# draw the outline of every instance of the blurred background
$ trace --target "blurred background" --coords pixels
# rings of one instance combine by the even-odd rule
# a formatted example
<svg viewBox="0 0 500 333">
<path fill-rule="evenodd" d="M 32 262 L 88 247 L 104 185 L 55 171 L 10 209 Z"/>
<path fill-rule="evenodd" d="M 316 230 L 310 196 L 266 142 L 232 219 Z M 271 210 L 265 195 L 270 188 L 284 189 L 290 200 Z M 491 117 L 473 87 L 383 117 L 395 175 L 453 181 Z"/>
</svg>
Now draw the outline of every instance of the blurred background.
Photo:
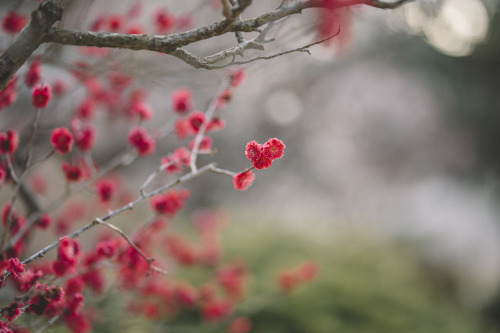
<svg viewBox="0 0 500 333">
<path fill-rule="evenodd" d="M 247 258 L 254 271 L 264 272 L 295 257 L 315 259 L 320 263 L 323 272 L 317 285 L 300 290 L 296 300 L 273 305 L 269 311 L 254 311 L 257 332 L 494 332 L 500 328 L 500 153 L 500 4 L 495 0 L 416 0 L 395 10 L 382 10 L 363 6 L 342 11 L 340 35 L 329 43 L 311 47 L 309 55 L 299 52 L 243 66 L 248 77 L 221 114 L 228 124 L 224 130 L 214 134 L 215 160 L 221 168 L 237 171 L 250 166 L 243 149 L 251 139 L 263 143 L 273 136 L 286 142 L 285 156 L 269 169 L 257 171 L 255 183 L 247 191 L 236 193 L 229 178 L 208 174 L 187 185 L 193 195 L 180 221 L 186 220 L 194 209 L 224 207 L 230 212 L 232 223 L 226 235 L 228 257 L 233 252 Z M 148 88 L 156 124 L 171 122 L 169 93 L 182 86 L 194 91 L 195 108 L 203 109 L 229 70 L 196 70 L 174 58 L 153 53 L 113 50 L 111 56 L 93 62 L 95 71 L 102 71 L 117 63 L 141 85 Z M 307 10 L 286 20 L 273 33 L 276 41 L 266 46 L 265 55 L 299 47 L 315 40 L 318 18 L 316 10 Z M 136 20 L 148 30 L 150 12 L 162 5 L 175 14 L 189 17 L 194 28 L 220 19 L 219 10 L 202 1 L 142 1 L 143 19 Z M 62 28 L 88 28 L 97 14 L 111 8 L 125 12 L 133 2 L 123 1 L 76 1 L 67 2 Z M 39 50 L 45 61 L 44 76 L 72 80 L 65 70 L 86 57 L 75 48 L 50 45 Z M 104 114 L 93 159 L 104 162 L 126 146 L 127 124 L 107 121 Z M 132 188 L 137 188 L 158 163 L 160 157 L 181 143 L 170 136 L 161 142 L 154 158 L 141 160 L 121 170 Z M 69 121 L 84 90 L 74 86 L 71 97 L 61 102 L 52 114 L 41 120 L 50 129 L 56 122 Z M 189 45 L 188 50 L 204 56 L 234 45 L 233 35 Z M 1 131 L 10 126 L 28 126 L 17 118 L 23 111 L 23 102 L 18 102 L 19 114 L 0 113 Z M 275 7 L 279 1 L 255 1 L 243 17 L 251 18 Z M 244 55 L 249 58 L 260 53 L 253 50 Z M 313 308 L 308 318 L 303 318 L 304 310 Z"/>
</svg>

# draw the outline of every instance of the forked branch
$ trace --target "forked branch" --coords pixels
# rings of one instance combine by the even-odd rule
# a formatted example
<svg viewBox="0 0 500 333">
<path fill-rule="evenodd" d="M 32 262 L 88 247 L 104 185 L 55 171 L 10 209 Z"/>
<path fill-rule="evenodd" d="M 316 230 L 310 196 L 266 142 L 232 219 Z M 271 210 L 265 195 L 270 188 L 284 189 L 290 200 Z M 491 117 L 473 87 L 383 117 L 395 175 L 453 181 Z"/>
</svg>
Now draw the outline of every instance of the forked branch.
<svg viewBox="0 0 500 333">
<path fill-rule="evenodd" d="M 223 1 L 225 19 L 221 21 L 185 32 L 166 36 L 146 34 L 142 35 L 124 34 L 104 32 L 78 31 L 53 28 L 52 25 L 62 17 L 62 8 L 61 1 L 55 0 L 44 0 L 32 14 L 29 23 L 19 34 L 12 44 L 0 57 L 0 90 L 4 89 L 18 70 L 42 43 L 55 43 L 65 45 L 103 47 L 136 50 L 147 50 L 170 54 L 182 52 L 176 50 L 187 45 L 231 32 L 250 32 L 257 31 L 261 26 L 301 12 L 305 9 L 312 8 L 332 8 L 332 2 L 328 0 L 302 0 L 283 3 L 274 10 L 249 20 L 241 21 L 237 18 L 251 5 L 252 0 L 239 0 L 236 6 L 230 5 L 228 1 Z M 397 0 L 392 2 L 377 0 L 344 0 L 335 3 L 335 8 L 339 8 L 357 5 L 366 5 L 383 9 L 393 9 L 412 0 Z"/>
</svg>

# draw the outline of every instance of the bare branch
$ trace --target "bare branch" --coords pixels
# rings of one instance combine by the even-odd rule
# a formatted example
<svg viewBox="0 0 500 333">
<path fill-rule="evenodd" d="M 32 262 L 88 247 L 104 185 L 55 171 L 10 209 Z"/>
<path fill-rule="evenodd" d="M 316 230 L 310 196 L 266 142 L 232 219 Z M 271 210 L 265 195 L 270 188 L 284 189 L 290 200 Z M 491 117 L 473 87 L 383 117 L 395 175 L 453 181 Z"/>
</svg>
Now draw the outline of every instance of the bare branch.
<svg viewBox="0 0 500 333">
<path fill-rule="evenodd" d="M 233 20 L 234 19 L 232 9 L 232 7 L 228 0 L 221 0 L 222 6 L 223 6 L 223 10 L 222 12 L 224 16 L 225 17 L 229 20 Z"/>
<path fill-rule="evenodd" d="M 252 58 L 247 60 L 237 61 L 234 60 L 235 48 L 226 49 L 223 57 L 221 53 L 220 60 L 225 59 L 231 55 L 233 55 L 233 61 L 223 65 L 214 65 L 212 64 L 217 57 L 216 55 L 203 58 L 199 58 L 183 49 L 179 49 L 174 52 L 173 55 L 179 58 L 188 64 L 196 68 L 215 69 L 219 69 L 234 65 L 240 65 L 259 60 L 267 60 L 288 54 L 298 52 L 304 52 L 310 54 L 308 49 L 315 45 L 323 43 L 337 36 L 341 32 L 340 25 L 338 30 L 335 34 L 328 37 L 308 44 L 301 47 L 281 52 L 268 56 L 261 56 Z"/>
<path fill-rule="evenodd" d="M 32 12 L 30 20 L 28 24 L 19 34 L 10 46 L 0 57 L 0 90 L 4 89 L 18 70 L 39 46 L 44 42 L 44 38 L 51 28 L 54 23 L 62 17 L 62 5 L 54 0 L 44 0 L 36 10 Z"/>
<path fill-rule="evenodd" d="M 265 28 L 258 36 L 251 40 L 247 41 L 243 40 L 240 32 L 241 42 L 239 37 L 238 39 L 240 41 L 238 46 L 227 49 L 206 57 L 200 58 L 183 49 L 180 48 L 171 54 L 196 68 L 214 69 L 218 67 L 212 65 L 228 58 L 232 57 L 234 62 L 236 55 L 243 56 L 245 50 L 250 49 L 264 50 L 262 43 L 267 42 L 266 37 L 275 22 L 271 22 L 267 24 Z"/>
<path fill-rule="evenodd" d="M 7 162 L 9 173 L 12 178 L 16 183 L 19 182 L 19 179 L 15 171 L 12 161 L 12 156 L 9 154 L 5 154 L 5 159 Z"/>
<path fill-rule="evenodd" d="M 229 171 L 229 170 L 217 168 L 215 167 L 210 170 L 210 171 L 217 174 L 220 174 L 229 176 L 233 178 L 237 175 L 237 173 Z"/>
<path fill-rule="evenodd" d="M 233 17 L 237 17 L 242 14 L 245 9 L 251 5 L 252 1 L 253 0 L 239 0 L 238 2 L 239 4 L 233 8 Z"/>
<path fill-rule="evenodd" d="M 149 50 L 168 54 L 177 48 L 199 41 L 224 34 L 229 31 L 233 22 L 228 20 L 224 20 L 205 27 L 195 29 L 182 33 L 165 36 L 157 35 L 144 35 L 124 34 L 104 32 L 79 31 L 59 29 L 53 29 L 46 37 L 44 41 L 66 45 L 87 46 L 117 48 L 135 50 Z"/>
<path fill-rule="evenodd" d="M 335 34 L 321 40 L 316 41 L 308 44 L 301 47 L 281 52 L 268 56 L 261 56 L 242 61 L 236 61 L 229 64 L 222 66 L 226 67 L 230 65 L 240 65 L 249 63 L 254 61 L 261 60 L 267 60 L 271 59 L 288 54 L 298 52 L 304 52 L 310 55 L 310 53 L 308 49 L 313 46 L 316 45 L 323 43 L 337 36 L 338 36 L 341 31 L 340 27 L 340 25 L 338 30 Z"/>
<path fill-rule="evenodd" d="M 34 212 L 38 212 L 42 209 L 41 205 L 32 191 L 25 183 L 21 183 L 19 191 L 19 194 L 22 200 L 28 209 L 28 213 L 30 214 Z"/>
<path fill-rule="evenodd" d="M 389 2 L 377 0 L 372 0 L 365 3 L 368 5 L 376 8 L 385 9 L 394 9 L 408 2 L 412 1 L 414 0 L 398 0 L 393 2 Z"/>
<path fill-rule="evenodd" d="M 32 152 L 34 141 L 34 140 L 38 126 L 41 110 L 40 108 L 36 108 L 35 118 L 32 124 L 32 128 L 28 144 L 28 148 L 27 155 L 24 165 L 23 169 L 25 173 L 31 161 L 32 157 Z"/>
<path fill-rule="evenodd" d="M 47 160 L 53 155 L 57 152 L 56 151 L 53 147 L 51 150 L 42 157 L 37 160 L 34 161 L 26 167 L 29 169 L 30 169 L 39 164 Z"/>
<path fill-rule="evenodd" d="M 244 41 L 244 40 L 243 36 L 241 32 L 235 32 L 236 40 L 237 38 L 238 43 L 243 43 Z M 235 6 L 237 5 L 237 0 L 230 0 L 232 5 Z M 238 20 L 241 20 L 241 14 L 238 18 Z"/>
<path fill-rule="evenodd" d="M 175 164 L 175 161 L 170 161 L 170 162 L 162 164 L 152 173 L 150 174 L 144 182 L 139 189 L 140 192 L 143 196 L 145 193 L 145 189 L 155 178 L 160 173 L 167 168 Z"/>
<path fill-rule="evenodd" d="M 266 24 L 294 14 L 300 13 L 303 9 L 327 7 L 328 3 L 324 0 L 304 0 L 302 1 L 290 2 L 277 8 L 275 11 L 264 14 L 254 19 L 238 22 L 234 22 L 228 19 L 214 23 L 205 27 L 195 29 L 182 33 L 165 36 L 151 35 L 132 35 L 104 32 L 99 32 L 77 31 L 58 29 L 52 29 L 43 42 L 52 42 L 65 45 L 88 46 L 118 48 L 137 50 L 149 50 L 168 54 L 179 48 L 193 43 L 199 41 L 224 34 L 228 32 L 246 31 L 251 32 Z M 379 1 L 375 3 L 371 0 L 347 0 L 338 4 L 338 8 L 361 4 L 367 4 L 374 7 L 383 8 L 390 8 L 387 3 Z M 241 1 L 239 6 L 233 9 L 233 14 L 239 14 L 252 3 L 250 0 Z M 398 0 L 398 6 L 410 0 Z M 394 7 L 397 5 L 390 5 Z"/>
<path fill-rule="evenodd" d="M 39 8 L 32 13 L 32 17 L 27 27 L 23 29 L 14 42 L 0 57 L 0 90 L 6 87 L 11 78 L 38 47 L 42 43 L 56 43 L 64 45 L 87 46 L 117 48 L 136 50 L 147 50 L 170 54 L 182 47 L 199 41 L 222 35 L 228 32 L 251 32 L 266 24 L 300 12 L 308 8 L 331 8 L 331 2 L 324 0 L 304 0 L 282 3 L 274 11 L 266 13 L 256 18 L 240 22 L 236 19 L 253 2 L 249 0 L 240 0 L 237 5 L 232 7 L 232 18 L 217 22 L 210 25 L 185 32 L 166 36 L 150 35 L 136 35 L 102 32 L 76 31 L 52 28 L 53 24 L 62 16 L 62 8 L 57 0 L 46 0 L 41 3 Z M 361 4 L 383 9 L 392 9 L 412 0 L 397 0 L 393 2 L 389 2 L 378 0 L 346 0 L 336 3 L 336 9 Z M 238 42 L 243 40 L 238 33 Z M 223 0 L 223 4 L 228 2 Z"/>
<path fill-rule="evenodd" d="M 264 14 L 256 18 L 240 22 L 236 22 L 232 27 L 232 31 L 243 31 L 250 32 L 254 31 L 265 24 L 296 14 L 300 14 L 304 9 L 313 8 L 332 8 L 332 2 L 325 0 L 303 0 L 301 1 L 295 1 L 282 4 L 275 10 Z M 386 9 L 393 9 L 413 0 L 398 0 L 394 2 L 389 2 L 377 0 L 343 0 L 345 1 L 335 3 L 335 8 L 342 8 L 357 5 L 366 5 L 377 8 Z"/>
<path fill-rule="evenodd" d="M 61 316 L 62 315 L 57 315 L 53 317 L 45 323 L 39 327 L 35 333 L 40 333 L 44 331 L 44 330 L 48 328 L 56 322 Z"/>
</svg>

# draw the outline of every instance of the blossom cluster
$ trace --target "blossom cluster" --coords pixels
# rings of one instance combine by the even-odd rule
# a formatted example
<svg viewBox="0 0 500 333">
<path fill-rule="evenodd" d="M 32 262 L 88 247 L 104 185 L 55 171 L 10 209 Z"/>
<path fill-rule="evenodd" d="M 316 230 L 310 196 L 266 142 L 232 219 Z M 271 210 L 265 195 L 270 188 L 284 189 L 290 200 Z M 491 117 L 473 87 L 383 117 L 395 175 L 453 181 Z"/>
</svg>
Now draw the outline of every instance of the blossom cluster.
<svg viewBox="0 0 500 333">
<path fill-rule="evenodd" d="M 67 64 L 68 75 L 52 78 L 44 74 L 46 57 L 33 56 L 0 94 L 0 111 L 13 105 L 20 96 L 27 95 L 33 110 L 33 126 L 27 126 L 31 133 L 19 128 L 9 128 L 0 133 L 0 187 L 7 183 L 33 196 L 33 207 L 22 210 L 16 193 L 2 208 L 1 221 L 6 238 L 0 241 L 0 270 L 2 286 L 10 286 L 18 296 L 0 309 L 0 313 L 9 323 L 0 322 L 0 332 L 24 332 L 14 323 L 20 315 L 42 317 L 38 322 L 60 319 L 71 331 L 81 333 L 90 332 L 98 313 L 87 300 L 93 294 L 103 294 L 109 286 L 109 279 L 112 272 L 118 287 L 125 291 L 126 311 L 154 320 L 174 320 L 185 313 L 196 314 L 203 322 L 219 326 L 230 333 L 248 333 L 252 326 L 251 318 L 239 314 L 239 306 L 248 296 L 251 270 L 242 259 L 230 258 L 224 253 L 221 234 L 226 221 L 224 213 L 207 210 L 197 211 L 192 218 L 195 231 L 192 237 L 170 230 L 169 226 L 186 206 L 192 192 L 187 189 L 166 186 L 147 194 L 142 187 L 136 194 L 129 189 L 125 177 L 112 170 L 127 166 L 130 161 L 123 158 L 117 165 L 101 163 L 95 148 L 101 146 L 102 120 L 123 125 L 126 129 L 121 142 L 133 148 L 136 154 L 124 151 L 134 159 L 152 156 L 163 147 L 164 129 L 154 122 L 155 111 L 148 101 L 149 92 L 118 62 L 104 70 L 97 64 L 111 59 L 109 49 L 81 47 L 76 62 Z M 164 153 L 156 175 L 166 170 L 162 176 L 171 179 L 174 187 L 185 181 L 182 172 L 189 168 L 188 176 L 198 176 L 194 165 L 198 154 L 213 155 L 216 151 L 211 133 L 225 128 L 226 122 L 221 114 L 245 79 L 246 73 L 240 69 L 229 72 L 223 86 L 210 103 L 206 103 L 188 87 L 177 87 L 170 92 L 170 108 L 174 134 L 181 144 Z M 164 7 L 154 9 L 150 28 L 143 26 L 138 17 L 144 11 L 138 0 L 126 13 L 101 14 L 91 24 L 90 30 L 137 34 L 152 32 L 162 34 L 185 30 L 192 26 L 191 15 L 174 14 Z M 247 144 L 245 154 L 254 166 L 233 177 L 234 188 L 246 190 L 256 178 L 253 169 L 266 169 L 283 156 L 285 144 L 277 138 L 272 138 L 262 145 L 253 140 Z M 128 235 L 116 226 L 95 218 L 101 211 L 111 217 L 132 208 L 132 202 L 148 201 L 151 218 L 138 221 L 134 232 Z M 56 241 L 51 247 L 56 252 L 54 257 L 40 260 L 49 250 L 42 250 L 35 259 L 22 261 L 35 231 L 52 235 Z M 11 35 L 19 34 L 28 21 L 28 16 L 11 11 L 2 20 L 2 30 Z M 66 182 L 61 194 L 52 201 L 52 194 L 61 188 L 59 182 L 53 181 L 33 168 L 49 159 L 57 165 L 56 171 Z M 298 284 L 312 278 L 316 271 L 310 265 L 289 277 L 281 278 L 279 288 L 291 290 L 293 283 Z M 193 268 L 206 270 L 208 277 L 197 284 L 180 278 L 173 274 L 166 277 L 161 273 Z M 98 221 L 119 233 L 114 234 L 103 226 L 91 247 L 82 246 L 78 238 L 80 234 L 97 225 Z M 60 117 L 55 108 L 65 105 L 65 117 Z M 58 125 L 45 119 L 62 120 Z M 207 104 L 209 109 L 204 111 L 198 106 Z M 39 147 L 47 148 L 47 152 L 38 151 Z M 221 3 L 214 1 L 214 9 Z M 235 175 L 226 169 L 225 174 Z"/>
<path fill-rule="evenodd" d="M 89 332 L 92 327 L 92 319 L 85 304 L 88 292 L 101 293 L 106 290 L 106 279 L 102 263 L 110 260 L 117 265 L 117 281 L 130 292 L 139 294 L 141 301 L 131 300 L 127 309 L 150 318 L 173 317 L 185 310 L 197 309 L 201 318 L 207 323 L 219 323 L 228 320 L 227 331 L 233 333 L 246 333 L 251 327 L 250 319 L 241 316 L 230 320 L 237 311 L 237 305 L 247 297 L 247 285 L 250 273 L 242 261 L 223 262 L 223 251 L 219 234 L 222 226 L 213 212 L 201 212 L 194 217 L 199 238 L 194 243 L 181 234 L 163 232 L 185 204 L 191 193 L 186 189 L 171 189 L 150 198 L 150 208 L 156 215 L 155 220 L 132 236 L 131 244 L 121 237 L 102 236 L 91 250 L 83 251 L 78 239 L 67 237 L 79 221 L 89 218 L 89 205 L 78 201 L 67 201 L 56 214 L 42 213 L 34 221 L 33 226 L 42 230 L 50 230 L 59 236 L 56 259 L 25 266 L 18 258 L 22 256 L 32 229 L 25 230 L 28 224 L 27 218 L 8 204 L 3 207 L 2 220 L 3 226 L 9 226 L 9 234 L 14 237 L 20 235 L 16 243 L 11 246 L 0 261 L 0 272 L 8 272 L 17 288 L 30 296 L 21 301 L 15 301 L 0 310 L 1 314 L 9 321 L 13 321 L 24 312 L 48 318 L 60 316 L 67 327 L 75 332 Z M 121 116 L 131 122 L 140 121 L 141 125 L 131 127 L 128 140 L 141 158 L 155 153 L 157 140 L 142 123 L 153 118 L 153 111 L 145 101 L 145 94 L 140 90 L 129 91 L 133 80 L 120 72 L 114 72 L 107 77 L 110 88 L 106 89 L 100 79 L 86 76 L 76 69 L 74 75 L 87 88 L 87 95 L 77 106 L 68 126 L 59 126 L 51 130 L 49 144 L 62 160 L 60 165 L 65 179 L 69 184 L 92 179 L 98 207 L 108 208 L 113 204 L 126 199 L 127 191 L 119 177 L 110 176 L 97 178 L 93 176 L 98 165 L 89 163 L 87 155 L 95 145 L 97 130 L 93 123 L 97 111 L 105 107 L 112 117 Z M 225 121 L 217 114 L 208 119 L 204 112 L 194 110 L 193 93 L 185 87 L 172 93 L 172 109 L 176 117 L 176 133 L 180 140 L 192 137 L 189 141 L 161 159 L 162 167 L 170 174 L 179 173 L 190 166 L 192 151 L 196 148 L 198 154 L 212 153 L 213 138 L 205 134 L 225 127 Z M 144 256 L 152 256 L 155 251 L 154 247 L 160 247 L 168 258 L 183 267 L 211 267 L 214 280 L 197 287 L 184 280 L 167 281 L 159 274 L 150 275 L 153 263 Z M 48 112 L 52 100 L 63 96 L 68 86 L 59 81 L 50 84 L 43 81 L 41 60 L 35 59 L 29 67 L 24 82 L 31 90 L 32 105 L 43 115 Z M 19 134 L 15 129 L 0 133 L 0 153 L 13 159 L 19 145 Z M 216 97 L 216 110 L 223 108 L 233 95 L 231 89 L 240 85 L 244 78 L 244 71 L 235 71 L 230 74 L 230 85 Z M 43 196 L 51 185 L 41 174 L 33 173 L 29 183 L 33 192 Z M 16 79 L 2 92 L 6 107 L 16 99 Z M 11 180 L 8 166 L 0 164 L 0 184 Z M 126 90 L 132 93 L 127 102 L 116 104 Z M 64 281 L 55 285 L 46 284 L 53 276 Z M 205 133 L 195 141 L 201 130 Z M 254 173 L 249 169 L 247 176 Z"/>
<path fill-rule="evenodd" d="M 77 221 L 89 218 L 89 205 L 78 201 L 66 202 L 56 214 L 42 213 L 32 224 L 42 230 L 50 230 L 60 237 L 56 259 L 26 266 L 18 258 L 22 256 L 31 230 L 23 231 L 28 224 L 26 216 L 5 204 L 2 217 L 3 224 L 9 227 L 11 237 L 23 232 L 0 265 L 4 272 L 8 272 L 19 290 L 30 295 L 24 302 L 14 302 L 0 310 L 7 320 L 14 321 L 23 311 L 48 318 L 60 316 L 67 327 L 75 332 L 89 332 L 93 322 L 84 300 L 89 292 L 102 293 L 107 289 L 103 261 L 113 261 L 117 267 L 116 278 L 124 289 L 141 296 L 130 300 L 127 309 L 153 319 L 165 316 L 172 318 L 183 311 L 196 309 L 205 322 L 218 324 L 228 320 L 227 331 L 233 333 L 246 333 L 252 325 L 249 319 L 241 316 L 230 320 L 237 311 L 237 305 L 246 298 L 249 271 L 241 260 L 224 262 L 220 234 L 222 224 L 213 212 L 201 212 L 194 217 L 198 237 L 196 241 L 189 240 L 184 235 L 164 232 L 170 222 L 184 207 L 191 193 L 186 189 L 171 189 L 150 198 L 150 208 L 156 215 L 154 220 L 131 237 L 132 245 L 121 237 L 102 236 L 91 250 L 83 251 L 78 239 L 65 236 L 75 228 Z M 75 70 L 73 74 L 86 88 L 87 94 L 76 107 L 69 125 L 53 128 L 50 133 L 50 145 L 62 160 L 61 167 L 64 177 L 69 184 L 92 179 L 98 207 L 106 208 L 127 198 L 127 191 L 119 177 L 109 176 L 97 178 L 93 176 L 99 166 L 88 162 L 88 154 L 95 146 L 97 130 L 93 123 L 99 110 L 106 109 L 110 117 L 121 117 L 131 122 L 139 121 L 140 125 L 131 127 L 127 140 L 140 157 L 151 156 L 156 150 L 157 138 L 143 123 L 153 118 L 154 112 L 146 101 L 146 95 L 141 89 L 131 90 L 132 79 L 117 70 L 107 76 L 109 88 L 98 78 L 85 76 L 84 71 Z M 184 167 L 189 167 L 195 145 L 198 154 L 213 154 L 213 139 L 207 134 L 225 127 L 225 121 L 217 113 L 209 119 L 205 113 L 194 109 L 193 92 L 187 88 L 180 88 L 171 94 L 172 111 L 177 118 L 175 129 L 179 140 L 192 139 L 160 159 L 162 167 L 170 175 L 182 172 Z M 214 279 L 200 286 L 196 286 L 184 280 L 167 280 L 159 274 L 152 274 L 152 262 L 146 258 L 155 254 L 155 247 L 163 250 L 164 255 L 177 265 L 184 267 L 210 267 Z M 43 81 L 41 60 L 37 59 L 29 65 L 24 82 L 31 90 L 32 104 L 43 116 L 51 106 L 50 102 L 61 97 L 67 90 L 67 85 L 60 81 L 52 84 Z M 244 71 L 231 71 L 229 86 L 216 96 L 215 110 L 221 110 L 232 97 L 232 89 L 240 85 L 244 78 Z M 13 156 L 19 145 L 19 133 L 13 129 L 0 134 L 0 152 L 6 156 Z M 34 193 L 45 194 L 50 185 L 41 174 L 33 173 L 29 183 Z M 6 105 L 14 101 L 17 93 L 16 80 L 3 92 Z M 0 182 L 11 181 L 8 166 L 0 166 Z M 65 282 L 53 286 L 45 283 L 55 276 Z M 131 94 L 127 101 L 122 98 L 127 90 Z M 201 130 L 204 134 L 197 137 Z"/>
<path fill-rule="evenodd" d="M 283 156 L 285 147 L 284 143 L 280 140 L 276 138 L 271 138 L 264 144 L 260 144 L 256 141 L 252 141 L 247 144 L 245 152 L 246 157 L 251 161 L 256 169 L 265 169 L 270 167 L 275 159 L 279 159 Z"/>
<path fill-rule="evenodd" d="M 283 156 L 285 147 L 284 143 L 279 139 L 275 138 L 271 138 L 264 144 L 260 144 L 256 141 L 251 141 L 246 145 L 245 154 L 248 159 L 253 163 L 253 167 L 257 169 L 265 169 L 270 167 L 275 159 L 279 159 Z M 233 179 L 234 187 L 238 190 L 245 190 L 253 183 L 255 176 L 252 170 L 248 169 L 235 175 Z"/>
<path fill-rule="evenodd" d="M 92 328 L 92 309 L 85 304 L 89 293 L 102 294 L 108 288 L 105 275 L 105 261 L 110 261 L 117 267 L 115 273 L 119 285 L 130 293 L 126 306 L 126 310 L 153 320 L 166 319 L 173 321 L 184 312 L 197 313 L 204 322 L 225 326 L 228 333 L 249 332 L 252 326 L 251 319 L 245 316 L 238 316 L 238 305 L 248 297 L 248 286 L 252 273 L 243 260 L 235 259 L 224 259 L 222 243 L 220 239 L 223 228 L 227 223 L 227 217 L 222 212 L 204 210 L 194 213 L 192 219 L 197 235 L 197 239 L 189 239 L 184 235 L 168 230 L 169 222 L 162 213 L 132 236 L 133 246 L 119 236 L 113 236 L 108 233 L 101 233 L 91 250 L 83 252 L 79 241 L 65 236 L 60 238 L 56 259 L 26 266 L 15 256 L 4 263 L 4 269 L 9 271 L 18 289 L 30 296 L 22 301 L 15 301 L 0 310 L 1 314 L 9 321 L 14 321 L 24 312 L 48 318 L 60 316 L 69 329 L 75 332 L 89 332 Z M 138 250 L 149 256 L 158 245 L 163 250 L 166 257 L 175 261 L 174 265 L 159 260 L 158 265 L 172 271 L 177 265 L 186 269 L 199 267 L 209 271 L 211 278 L 197 285 L 186 280 L 172 277 L 168 278 L 151 271 L 151 264 Z M 281 271 L 277 274 L 278 287 L 284 292 L 290 292 L 301 284 L 312 281 L 318 275 L 318 266 L 313 262 L 304 262 L 295 268 Z M 60 276 L 62 283 L 52 286 L 45 283 L 50 276 Z M 182 191 L 175 194 L 181 195 Z"/>
<path fill-rule="evenodd" d="M 155 196 L 151 199 L 151 206 L 153 211 L 159 214 L 166 215 L 172 217 L 181 209 L 183 208 L 185 200 L 189 198 L 190 194 L 189 190 L 186 189 L 182 190 L 172 190 L 168 192 L 163 194 L 159 194 Z"/>
</svg>

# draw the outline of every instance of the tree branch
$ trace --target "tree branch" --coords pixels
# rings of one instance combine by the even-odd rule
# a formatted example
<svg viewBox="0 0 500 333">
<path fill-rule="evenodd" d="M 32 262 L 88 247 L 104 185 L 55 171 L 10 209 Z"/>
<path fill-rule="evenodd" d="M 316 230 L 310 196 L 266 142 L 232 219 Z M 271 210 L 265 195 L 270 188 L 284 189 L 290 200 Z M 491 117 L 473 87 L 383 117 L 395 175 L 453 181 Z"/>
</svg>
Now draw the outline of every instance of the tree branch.
<svg viewBox="0 0 500 333">
<path fill-rule="evenodd" d="M 36 10 L 32 12 L 30 20 L 26 27 L 22 30 L 9 47 L 0 57 L 0 90 L 4 89 L 18 70 L 39 46 L 45 41 L 45 37 L 50 30 L 52 26 L 56 21 L 61 19 L 63 9 L 61 3 L 55 0 L 44 0 Z"/>
<path fill-rule="evenodd" d="M 414 1 L 412 0 L 399 0 L 392 2 L 388 2 L 377 0 L 370 0 L 372 1 L 368 1 L 367 5 L 378 8 L 383 9 L 394 9 L 402 5 L 407 2 Z"/>
<path fill-rule="evenodd" d="M 34 11 L 27 27 L 23 29 L 13 43 L 0 58 L 0 90 L 6 87 L 11 78 L 38 47 L 42 43 L 55 43 L 65 45 L 103 47 L 136 50 L 149 50 L 169 54 L 184 46 L 213 37 L 222 35 L 228 32 L 251 32 L 268 23 L 273 22 L 288 16 L 299 13 L 303 10 L 309 8 L 332 8 L 332 2 L 325 0 L 304 0 L 282 3 L 274 11 L 266 13 L 256 18 L 244 21 L 235 20 L 253 2 L 250 0 L 240 0 L 238 5 L 232 8 L 232 19 L 226 19 L 207 26 L 176 34 L 166 36 L 150 35 L 134 35 L 104 32 L 76 31 L 52 28 L 52 25 L 62 16 L 62 7 L 57 0 L 45 0 L 40 5 L 38 9 Z M 334 3 L 336 9 L 356 5 L 364 5 L 384 9 L 393 9 L 412 0 L 397 0 L 393 2 L 389 2 L 378 0 L 346 0 Z"/>
<path fill-rule="evenodd" d="M 366 5 L 377 8 L 384 9 L 392 9 L 414 0 L 398 0 L 394 2 L 389 2 L 377 0 L 345 0 L 341 2 L 337 2 L 333 5 L 331 1 L 323 0 L 304 0 L 300 1 L 289 2 L 282 4 L 275 10 L 264 14 L 256 18 L 240 22 L 236 22 L 232 27 L 232 31 L 252 32 L 267 23 L 276 21 L 285 17 L 296 14 L 300 14 L 304 9 L 313 8 L 331 8 L 335 6 L 334 8 L 342 8 L 357 5 Z"/>
<path fill-rule="evenodd" d="M 221 0 L 221 1 L 223 8 L 222 12 L 224 17 L 225 17 L 230 20 L 234 19 L 233 18 L 232 7 L 228 0 Z"/>
<path fill-rule="evenodd" d="M 239 0 L 238 2 L 239 4 L 233 8 L 233 13 L 232 13 L 235 18 L 242 14 L 245 9 L 251 5 L 252 1 L 253 0 Z"/>
<path fill-rule="evenodd" d="M 226 175 L 232 177 L 230 178 L 234 178 L 237 174 L 237 173 L 229 171 L 229 170 L 222 169 L 214 167 L 215 168 L 210 169 L 210 172 L 218 174 Z"/>
<path fill-rule="evenodd" d="M 201 28 L 195 29 L 182 33 L 165 36 L 155 35 L 137 35 L 103 32 L 79 31 L 59 29 L 53 28 L 43 42 L 51 42 L 65 45 L 86 46 L 116 48 L 135 50 L 148 50 L 168 54 L 177 48 L 199 41 L 224 34 L 229 31 L 233 22 L 228 20 L 223 20 Z"/>
<path fill-rule="evenodd" d="M 135 200 L 104 216 L 98 219 L 104 222 L 128 210 L 132 210 L 136 206 L 145 200 L 158 194 L 164 192 L 173 187 L 194 179 L 204 173 L 215 169 L 215 163 L 210 163 L 201 168 L 198 169 L 194 172 L 190 172 L 182 176 L 147 194 L 142 194 Z M 57 240 L 25 259 L 22 263 L 26 265 L 35 260 L 43 257 L 51 250 L 55 248 L 59 245 L 59 240 Z M 80 236 L 80 235 L 98 224 L 93 221 L 66 236 L 70 238 L 75 238 Z M 3 276 L 3 282 L 11 274 L 7 271 Z"/>
<path fill-rule="evenodd" d="M 45 323 L 39 327 L 35 333 L 40 333 L 44 331 L 44 330 L 48 328 L 56 322 L 61 316 L 62 315 L 57 315 L 53 317 Z"/>
<path fill-rule="evenodd" d="M 328 37 L 308 44 L 300 47 L 288 50 L 267 56 L 260 56 L 245 60 L 239 61 L 234 60 L 236 54 L 240 54 L 238 48 L 232 48 L 211 56 L 200 58 L 183 49 L 178 49 L 172 54 L 195 68 L 215 69 L 219 69 L 234 65 L 240 65 L 245 64 L 259 60 L 268 60 L 291 53 L 299 52 L 303 52 L 310 54 L 308 49 L 312 46 L 323 43 L 339 35 L 341 30 L 339 25 L 338 31 L 334 34 Z M 229 57 L 233 55 L 233 60 L 228 63 L 220 65 L 214 64 Z"/>
</svg>

